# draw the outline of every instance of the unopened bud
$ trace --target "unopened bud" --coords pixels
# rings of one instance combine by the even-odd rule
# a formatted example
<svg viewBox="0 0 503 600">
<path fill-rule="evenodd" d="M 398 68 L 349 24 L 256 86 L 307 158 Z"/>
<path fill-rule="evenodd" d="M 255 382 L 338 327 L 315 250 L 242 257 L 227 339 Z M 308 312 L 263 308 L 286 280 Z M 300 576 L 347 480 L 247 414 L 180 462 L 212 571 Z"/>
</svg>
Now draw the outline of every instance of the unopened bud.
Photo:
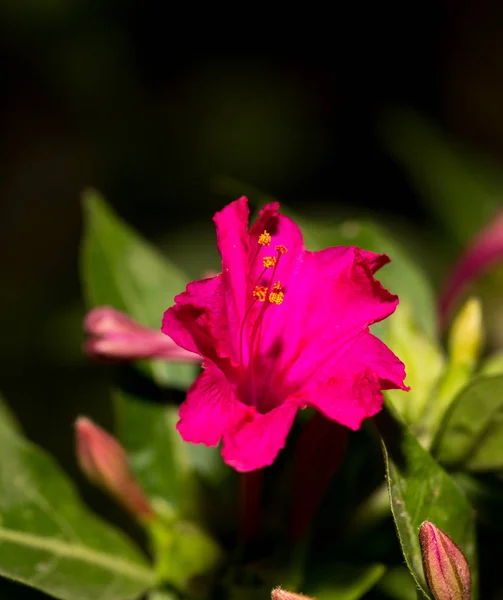
<svg viewBox="0 0 503 600">
<path fill-rule="evenodd" d="M 305 595 L 300 594 L 286 591 L 279 587 L 276 588 L 271 591 L 271 599 L 274 600 L 315 600 L 310 597 Z"/>
<path fill-rule="evenodd" d="M 440 311 L 442 323 L 446 324 L 451 310 L 462 293 L 471 283 L 503 259 L 503 211 L 499 210 L 471 241 L 449 275 L 440 296 Z"/>
<path fill-rule="evenodd" d="M 152 508 L 144 492 L 129 469 L 125 451 L 116 439 L 85 417 L 79 417 L 76 422 L 76 452 L 79 465 L 89 480 L 106 491 L 136 517 L 142 520 L 148 520 L 153 514 Z"/>
<path fill-rule="evenodd" d="M 428 405 L 423 423 L 424 434 L 421 439 L 425 448 L 429 448 L 436 435 L 449 408 L 458 394 L 472 378 L 480 356 L 484 340 L 481 303 L 477 298 L 471 298 L 465 304 L 453 322 L 449 337 L 449 360 L 446 368 L 440 380 L 434 400 Z"/>
<path fill-rule="evenodd" d="M 481 301 L 477 298 L 470 298 L 464 305 L 454 320 L 449 335 L 449 343 L 450 357 L 452 364 L 467 368 L 471 371 L 474 369 L 479 358 L 484 341 L 484 333 L 483 326 Z"/>
<path fill-rule="evenodd" d="M 193 353 L 179 347 L 170 337 L 163 333 L 139 324 L 126 314 L 107 306 L 92 309 L 86 316 L 84 323 L 84 330 L 89 336 L 84 348 L 88 355 L 94 358 L 113 360 L 129 360 L 157 358 L 180 362 L 200 362 L 200 357 Z"/>
<path fill-rule="evenodd" d="M 450 537 L 430 522 L 426 521 L 420 526 L 419 537 L 422 553 L 424 573 L 431 591 L 435 600 L 470 600 L 471 588 L 471 580 L 468 562 L 459 548 Z"/>
</svg>

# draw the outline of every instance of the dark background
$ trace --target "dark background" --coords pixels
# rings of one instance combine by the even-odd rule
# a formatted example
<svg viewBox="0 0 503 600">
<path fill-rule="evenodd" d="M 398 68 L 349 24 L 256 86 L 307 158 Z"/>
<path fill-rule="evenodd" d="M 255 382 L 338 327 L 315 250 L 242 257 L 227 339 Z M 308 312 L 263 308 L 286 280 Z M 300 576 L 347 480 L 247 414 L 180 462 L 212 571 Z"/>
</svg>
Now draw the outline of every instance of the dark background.
<svg viewBox="0 0 503 600">
<path fill-rule="evenodd" d="M 98 188 L 123 217 L 151 239 L 169 248 L 191 235 L 183 229 L 202 223 L 211 236 L 211 215 L 231 197 L 239 197 L 252 186 L 298 209 L 315 207 L 341 216 L 371 215 L 411 245 L 437 287 L 477 223 L 469 222 L 464 229 L 451 227 L 435 198 L 426 198 L 383 140 L 382 118 L 394 119 L 398 108 L 410 108 L 429 119 L 442 139 L 453 140 L 498 173 L 503 155 L 503 3 L 496 1 L 426 2 L 368 7 L 363 3 L 335 3 L 323 12 L 311 7 L 276 9 L 239 5 L 206 13 L 196 6 L 184 7 L 139 0 L 3 0 L 0 4 L 0 332 L 0 388 L 20 417 L 28 436 L 50 450 L 81 485 L 86 497 L 119 522 L 122 517 L 89 489 L 75 471 L 71 423 L 80 412 L 96 416 L 104 423 L 112 419 L 101 399 L 106 371 L 89 364 L 81 354 L 83 306 L 78 275 L 78 253 L 81 230 L 80 194 L 87 185 Z M 477 206 L 476 194 L 458 201 Z"/>
</svg>

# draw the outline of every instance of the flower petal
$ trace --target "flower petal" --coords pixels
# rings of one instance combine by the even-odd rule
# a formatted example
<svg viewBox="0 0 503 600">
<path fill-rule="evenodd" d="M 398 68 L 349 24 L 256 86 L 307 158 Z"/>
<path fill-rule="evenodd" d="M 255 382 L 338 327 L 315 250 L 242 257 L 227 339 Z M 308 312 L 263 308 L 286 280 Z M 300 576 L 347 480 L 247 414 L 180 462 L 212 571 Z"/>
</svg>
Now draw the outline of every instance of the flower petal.
<svg viewBox="0 0 503 600">
<path fill-rule="evenodd" d="M 238 471 L 244 472 L 251 471 L 270 465 L 275 459 L 278 453 L 284 446 L 289 432 L 294 420 L 297 409 L 297 405 L 293 403 L 286 403 L 265 414 L 258 413 L 254 407 L 246 407 L 246 411 L 240 420 L 235 422 L 233 426 L 225 432 L 222 453 L 224 461 Z"/>
<path fill-rule="evenodd" d="M 227 316 L 225 310 L 224 287 L 222 277 L 219 275 L 215 277 L 189 283 L 185 291 L 175 297 L 176 304 L 165 312 L 162 324 L 162 332 L 172 338 L 178 346 L 209 359 L 216 364 L 220 364 L 223 359 L 229 358 L 232 348 L 229 342 L 229 336 Z"/>
<path fill-rule="evenodd" d="M 240 419 L 247 411 L 247 407 L 236 399 L 223 373 L 214 365 L 210 363 L 189 388 L 186 399 L 180 406 L 177 428 L 184 440 L 188 442 L 202 443 L 208 446 L 214 446 L 218 444 L 227 428 L 231 426 L 234 421 Z"/>
<path fill-rule="evenodd" d="M 285 298 L 282 306 L 270 306 L 264 314 L 261 330 L 259 364 L 256 371 L 275 370 L 277 383 L 283 382 L 282 389 L 288 395 L 315 374 L 329 358 L 343 354 L 348 344 L 370 325 L 383 319 L 393 313 L 398 303 L 398 298 L 385 290 L 372 274 L 372 268 L 387 261 L 387 257 L 367 253 L 363 255 L 358 248 L 336 247 L 317 252 L 304 252 L 298 257 L 298 266 L 292 265 L 292 273 L 285 274 Z M 258 387 L 258 396 L 266 394 Z"/>
<path fill-rule="evenodd" d="M 377 376 L 370 368 L 363 372 L 355 374 L 352 378 L 341 373 L 327 380 L 324 386 L 316 390 L 316 394 L 311 395 L 307 405 L 315 408 L 321 412 L 328 418 L 341 424 L 353 430 L 358 430 L 363 420 L 376 414 L 382 409 L 383 399 Z"/>
<path fill-rule="evenodd" d="M 222 258 L 222 275 L 225 287 L 226 295 L 225 301 L 227 306 L 229 322 L 241 322 L 246 308 L 247 299 L 246 299 L 249 252 L 249 241 L 248 226 L 249 212 L 247 200 L 244 196 L 228 205 L 222 210 L 216 213 L 213 219 L 216 227 L 218 249 Z"/>
<path fill-rule="evenodd" d="M 355 430 L 359 428 L 363 420 L 376 414 L 382 408 L 383 398 L 381 390 L 398 388 L 405 390 L 409 389 L 403 382 L 405 375 L 404 365 L 380 340 L 368 332 L 363 332 L 347 346 L 342 354 L 334 355 L 317 373 L 303 393 L 306 399 L 306 405 L 316 408 L 328 418 Z"/>
<path fill-rule="evenodd" d="M 301 229 L 292 219 L 278 213 L 279 203 L 271 203 L 262 209 L 257 220 L 250 229 L 251 248 L 250 257 L 251 262 L 249 267 L 254 281 L 263 270 L 263 264 L 262 259 L 266 256 L 278 256 L 276 248 L 281 245 L 287 251 L 279 257 L 278 267 L 274 272 L 274 279 L 286 283 L 298 270 L 301 264 L 303 255 L 305 251 Z M 265 230 L 271 235 L 270 244 L 260 247 L 257 246 L 257 239 Z M 272 275 L 272 269 L 266 271 L 260 284 L 267 286 Z M 259 249 L 258 257 L 254 260 L 255 249 Z"/>
<path fill-rule="evenodd" d="M 359 251 L 361 256 L 368 266 L 373 274 L 374 274 L 384 266 L 391 261 L 390 257 L 386 254 L 379 254 L 361 249 Z"/>
</svg>

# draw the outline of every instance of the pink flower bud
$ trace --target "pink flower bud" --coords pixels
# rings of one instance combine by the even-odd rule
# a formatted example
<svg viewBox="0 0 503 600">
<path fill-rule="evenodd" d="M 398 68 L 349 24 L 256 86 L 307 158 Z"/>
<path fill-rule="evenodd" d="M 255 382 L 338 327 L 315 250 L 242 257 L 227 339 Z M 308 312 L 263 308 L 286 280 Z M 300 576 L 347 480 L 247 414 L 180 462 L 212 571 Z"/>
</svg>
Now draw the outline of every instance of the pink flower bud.
<svg viewBox="0 0 503 600">
<path fill-rule="evenodd" d="M 116 439 L 85 417 L 79 417 L 76 422 L 76 453 L 80 467 L 90 481 L 104 489 L 137 518 L 145 520 L 153 515 L 152 508 L 141 487 L 135 479 L 128 466 L 126 453 Z"/>
<path fill-rule="evenodd" d="M 85 350 L 88 355 L 94 358 L 114 360 L 128 360 L 158 358 L 180 362 L 198 362 L 202 360 L 197 355 L 181 348 L 168 336 L 161 332 L 142 326 L 125 314 L 110 307 L 97 307 L 88 313 L 84 322 L 84 330 L 90 336 L 85 345 Z"/>
<path fill-rule="evenodd" d="M 272 600 L 315 600 L 310 597 L 305 595 L 295 593 L 286 591 L 279 587 L 272 590 L 271 595 Z"/>
<path fill-rule="evenodd" d="M 447 325 L 447 320 L 453 306 L 466 287 L 498 261 L 503 260 L 503 211 L 500 211 L 472 240 L 452 270 L 444 286 L 440 299 L 440 315 L 443 325 Z"/>
<path fill-rule="evenodd" d="M 426 521 L 420 526 L 419 537 L 422 553 L 424 571 L 429 586 L 435 600 L 470 600 L 471 588 L 471 580 L 468 562 L 459 548 L 450 537 L 430 522 Z"/>
</svg>

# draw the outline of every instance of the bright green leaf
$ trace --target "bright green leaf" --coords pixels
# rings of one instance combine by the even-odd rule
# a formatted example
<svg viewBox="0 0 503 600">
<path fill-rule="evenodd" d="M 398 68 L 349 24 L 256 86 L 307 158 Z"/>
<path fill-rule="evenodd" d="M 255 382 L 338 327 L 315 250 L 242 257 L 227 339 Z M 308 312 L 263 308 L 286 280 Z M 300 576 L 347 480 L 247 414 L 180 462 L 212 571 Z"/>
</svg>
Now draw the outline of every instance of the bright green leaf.
<svg viewBox="0 0 503 600">
<path fill-rule="evenodd" d="M 81 266 L 84 289 L 89 306 L 107 305 L 126 312 L 140 323 L 155 329 L 160 328 L 164 311 L 173 304 L 174 296 L 184 290 L 187 282 L 187 277 L 156 249 L 117 216 L 96 191 L 87 191 L 83 196 L 85 228 L 82 249 Z M 188 364 L 179 364 L 161 360 L 143 362 L 150 374 L 159 384 L 185 388 L 195 379 L 196 366 Z"/>
<path fill-rule="evenodd" d="M 101 597 L 110 600 L 125 600 L 138 598 L 153 583 L 153 573 L 143 556 L 125 536 L 90 513 L 79 500 L 72 486 L 51 458 L 40 449 L 25 440 L 14 430 L 0 425 L 0 574 L 38 589 L 63 600 L 94 600 Z"/>
<path fill-rule="evenodd" d="M 393 420 L 388 413 L 382 413 L 378 420 L 383 441 L 383 447 L 392 511 L 405 560 L 416 582 L 426 597 L 431 598 L 424 577 L 418 533 L 421 523 L 426 520 L 430 521 L 450 536 L 460 546 L 471 566 L 474 592 L 472 598 L 476 598 L 476 562 L 473 511 L 464 495 L 449 476 L 422 447 L 407 427 Z"/>
<path fill-rule="evenodd" d="M 450 465 L 463 466 L 468 469 L 482 471 L 494 469 L 501 469 L 503 465 L 503 374 L 491 377 L 481 377 L 477 378 L 461 391 L 452 404 L 450 410 L 445 417 L 433 446 L 434 455 L 440 462 Z"/>
<path fill-rule="evenodd" d="M 324 565 L 324 567 L 311 569 L 309 579 L 303 587 L 302 592 L 319 600 L 357 600 L 365 595 L 369 590 L 373 588 L 385 573 L 386 568 L 383 564 L 360 565 L 345 563 L 337 563 L 330 565 Z"/>
</svg>

